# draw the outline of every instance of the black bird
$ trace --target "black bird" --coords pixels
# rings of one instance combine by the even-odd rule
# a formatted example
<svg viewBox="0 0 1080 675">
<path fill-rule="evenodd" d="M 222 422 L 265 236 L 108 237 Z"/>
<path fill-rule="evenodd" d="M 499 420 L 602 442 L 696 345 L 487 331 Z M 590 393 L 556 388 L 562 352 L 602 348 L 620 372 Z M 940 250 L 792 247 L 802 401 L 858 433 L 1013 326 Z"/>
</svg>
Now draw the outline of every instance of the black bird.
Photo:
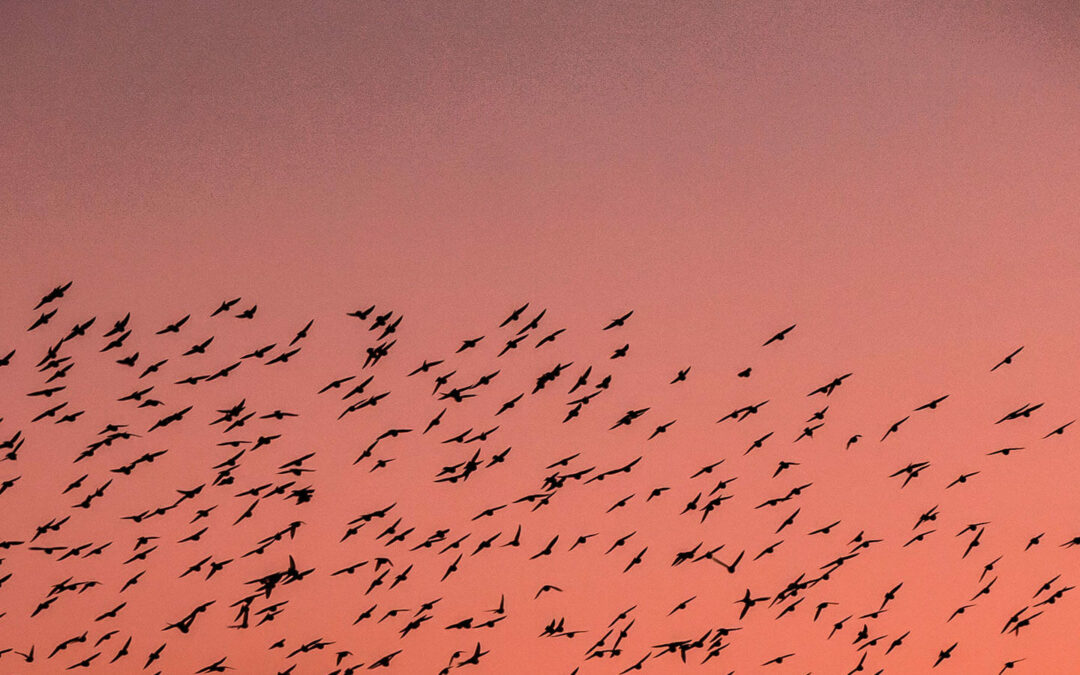
<svg viewBox="0 0 1080 675">
<path fill-rule="evenodd" d="M 933 410 L 937 408 L 941 403 L 949 397 L 949 395 L 945 395 L 938 398 L 932 400 L 927 403 L 920 406 L 914 409 L 915 413 L 922 410 Z"/>
<path fill-rule="evenodd" d="M 946 649 L 940 651 L 938 656 L 933 666 L 933 667 L 937 667 L 941 662 L 951 657 L 953 651 L 959 643 L 955 642 L 951 646 Z"/>
<path fill-rule="evenodd" d="M 177 321 L 168 325 L 155 333 L 159 335 L 170 333 L 178 333 L 183 325 L 189 320 L 191 315 L 189 313 Z"/>
<path fill-rule="evenodd" d="M 610 330 L 610 329 L 623 326 L 633 313 L 633 310 L 632 310 L 621 316 L 610 321 L 602 330 Z"/>
<path fill-rule="evenodd" d="M 34 311 L 36 311 L 45 305 L 50 303 L 63 297 L 67 290 L 69 290 L 74 282 L 70 281 L 66 283 L 55 287 L 44 296 L 41 299 L 34 308 Z"/>
<path fill-rule="evenodd" d="M 796 327 L 796 324 L 792 324 L 792 325 L 782 330 L 771 337 L 762 345 L 766 346 L 774 342 L 784 340 L 789 333 Z"/>
<path fill-rule="evenodd" d="M 883 436 L 881 440 L 883 441 L 890 435 L 897 432 L 899 428 L 903 423 L 909 419 L 909 416 L 905 416 L 904 418 L 892 424 Z"/>
<path fill-rule="evenodd" d="M 355 310 L 355 311 L 346 313 L 346 316 L 354 317 L 362 320 L 366 320 L 370 314 L 375 308 L 375 305 L 373 305 L 364 310 Z"/>
<path fill-rule="evenodd" d="M 27 330 L 28 333 L 38 328 L 47 324 L 58 311 L 54 309 L 50 312 L 43 312 Z"/>
<path fill-rule="evenodd" d="M 757 598 L 752 597 L 750 590 L 747 588 L 744 596 L 735 603 L 743 606 L 739 617 L 740 621 L 744 618 L 747 613 L 752 607 L 758 603 L 766 601 L 770 599 L 770 596 L 757 597 Z"/>
<path fill-rule="evenodd" d="M 990 369 L 990 372 L 992 372 L 1004 365 L 1008 365 L 1012 363 L 1015 356 L 1017 356 L 1024 347 L 1022 346 L 1016 349 Z"/>
<path fill-rule="evenodd" d="M 230 300 L 226 300 L 221 303 L 217 309 L 212 312 L 211 317 L 217 316 L 219 314 L 224 313 L 230 311 L 233 306 L 239 302 L 241 298 L 238 297 Z"/>
<path fill-rule="evenodd" d="M 511 323 L 516 322 L 524 311 L 529 305 L 528 301 L 525 304 L 512 311 L 512 313 L 498 326 L 501 328 Z"/>
</svg>

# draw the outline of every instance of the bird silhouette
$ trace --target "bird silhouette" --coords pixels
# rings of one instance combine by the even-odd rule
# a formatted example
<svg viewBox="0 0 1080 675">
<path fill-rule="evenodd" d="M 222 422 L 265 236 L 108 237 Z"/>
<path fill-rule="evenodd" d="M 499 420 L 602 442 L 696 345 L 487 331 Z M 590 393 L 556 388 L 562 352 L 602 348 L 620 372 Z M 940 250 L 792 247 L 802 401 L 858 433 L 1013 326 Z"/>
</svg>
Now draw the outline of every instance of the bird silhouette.
<svg viewBox="0 0 1080 675">
<path fill-rule="evenodd" d="M 593 659 L 612 672 L 708 672 L 770 667 L 861 672 L 926 668 L 1016 668 L 1036 651 L 1001 665 L 1002 651 L 1071 616 L 1075 583 L 1067 567 L 1080 539 L 1057 514 L 1040 511 L 1063 487 L 1040 482 L 1049 470 L 1067 487 L 1068 399 L 1023 375 L 1037 351 L 1005 376 L 965 372 L 970 382 L 927 373 L 914 402 L 886 380 L 881 401 L 865 397 L 874 372 L 841 353 L 814 364 L 772 349 L 755 352 L 754 368 L 737 369 L 757 343 L 731 344 L 702 360 L 660 340 L 644 307 L 607 318 L 518 304 L 509 314 L 455 313 L 452 332 L 427 328 L 420 311 L 324 298 L 297 316 L 283 316 L 271 301 L 243 309 L 234 291 L 217 305 L 170 296 L 127 309 L 89 299 L 70 281 L 24 298 L 0 355 L 5 390 L 0 417 L 0 592 L 13 601 L 0 610 L 0 658 L 10 672 L 90 671 L 247 672 L 453 671 L 470 666 L 584 673 Z M 851 450 L 875 423 L 884 429 L 882 450 Z M 711 591 L 717 574 L 746 590 L 733 601 Z M 1029 605 L 1006 619 L 997 602 L 1019 596 Z M 1005 511 L 1038 534 L 1018 540 Z M 1024 508 L 995 504 L 1003 484 Z M 797 348 L 812 345 L 816 328 L 804 323 Z M 791 337 L 794 323 L 763 342 L 765 347 Z M 999 403 L 1037 392 L 1019 408 Z M 912 411 L 893 423 L 882 411 Z M 797 405 L 820 394 L 828 405 Z M 586 634 L 590 649 L 567 648 Z M 1006 623 L 997 635 L 983 631 L 995 621 Z M 1013 363 L 1022 346 L 991 369 Z"/>
</svg>

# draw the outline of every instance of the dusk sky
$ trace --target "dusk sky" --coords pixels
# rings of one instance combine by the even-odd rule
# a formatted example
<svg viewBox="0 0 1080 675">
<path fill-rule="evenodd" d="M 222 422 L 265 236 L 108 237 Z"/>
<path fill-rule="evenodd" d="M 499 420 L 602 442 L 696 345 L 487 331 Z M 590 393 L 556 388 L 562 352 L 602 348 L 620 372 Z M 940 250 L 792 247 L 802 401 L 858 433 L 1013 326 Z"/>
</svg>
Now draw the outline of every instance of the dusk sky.
<svg viewBox="0 0 1080 675">
<path fill-rule="evenodd" d="M 57 673 L 82 662 L 96 673 L 193 673 L 221 659 L 238 673 L 343 673 L 397 651 L 385 673 L 439 673 L 616 674 L 636 664 L 646 673 L 846 673 L 862 662 L 866 673 L 925 673 L 952 643 L 958 644 L 935 672 L 1069 674 L 1080 664 L 1080 590 L 1036 607 L 1060 588 L 1080 584 L 1080 531 L 1080 425 L 1043 438 L 1080 415 L 1080 8 L 1074 3 L 526 3 L 520 2 L 0 3 L 0 348 L 0 422 L 0 455 L 0 486 L 0 537 L 0 568 L 0 673 Z M 882 540 L 796 596 L 738 617 L 745 589 L 766 597 L 851 551 L 857 534 Z M 288 568 L 290 555 L 310 575 L 253 601 L 251 627 L 230 629 L 251 580 Z M 592 483 L 570 480 L 543 509 L 513 500 L 540 492 L 553 471 L 615 470 L 641 456 L 633 470 Z M 315 491 L 310 503 L 259 494 L 254 515 L 233 526 L 253 500 L 242 491 L 292 480 Z M 680 659 L 654 646 L 738 626 L 706 664 L 709 640 Z M 620 653 L 587 658 L 613 618 L 636 604 Z M 746 551 L 734 575 L 710 560 L 671 566 L 673 556 L 700 543 L 727 564 Z M 386 399 L 341 417 L 346 391 L 372 374 L 365 396 L 391 391 Z M 500 373 L 460 403 L 431 394 L 436 376 L 454 372 L 442 392 Z M 458 484 L 433 482 L 442 467 L 466 462 L 479 449 L 482 468 Z M 385 313 L 399 323 L 388 355 L 365 367 Z M 109 423 L 139 434 L 74 461 Z M 99 581 L 30 617 L 56 583 Z M 212 421 L 243 399 L 250 423 L 227 433 Z M 485 622 L 503 597 L 506 618 L 489 629 L 446 629 L 469 616 Z M 169 513 L 140 523 L 125 519 L 202 486 Z M 130 312 L 131 341 L 106 352 L 108 330 Z M 392 504 L 395 508 L 343 542 L 349 520 Z M 262 554 L 240 557 L 295 520 L 305 524 Z M 220 463 L 246 448 L 232 484 L 214 485 Z M 212 578 L 182 572 L 206 557 L 232 561 Z M 161 628 L 214 599 L 186 634 Z M 722 477 L 726 500 L 702 522 L 700 509 Z M 392 560 L 385 584 L 365 596 L 379 556 Z M 546 313 L 516 350 L 498 353 L 542 309 Z M 280 476 L 280 465 L 314 451 L 300 477 Z M 1022 607 L 1035 618 L 1016 635 L 1001 628 Z M 595 390 L 603 393 L 566 423 L 569 401 Z M 116 399 L 151 386 L 160 408 Z M 352 463 L 378 436 L 391 428 L 412 428 Z M 138 536 L 156 536 L 154 553 L 130 563 Z M 491 437 L 458 445 L 444 439 L 497 426 Z M 258 627 L 255 611 L 286 600 L 281 615 Z M 268 364 L 313 319 L 288 362 Z M 813 487 L 776 506 L 753 508 L 804 483 Z M 531 394 L 539 375 L 571 362 L 552 384 Z M 169 452 L 125 474 L 113 470 L 160 449 Z M 217 445 L 281 434 L 269 447 Z M 375 538 L 400 517 L 401 543 Z M 238 362 L 234 375 L 180 385 Z M 904 582 L 885 612 L 869 619 L 887 591 Z M 182 420 L 150 431 L 156 420 L 190 406 Z M 537 636 L 561 617 L 572 635 Z M 71 506 L 112 479 L 88 510 Z M 31 540 L 38 526 L 69 516 L 62 527 Z M 88 541 L 101 555 L 60 557 Z M 626 411 L 648 408 L 640 419 L 611 429 Z M 899 469 L 929 462 L 905 487 Z M 35 308 L 52 288 L 71 282 L 63 296 Z M 807 393 L 851 372 L 828 396 Z M 820 431 L 795 441 L 823 407 Z M 743 420 L 716 420 L 767 399 Z M 411 551 L 441 528 L 447 541 Z M 86 335 L 57 342 L 94 316 Z M 143 671 L 148 654 L 165 642 L 160 660 Z M 479 542 L 499 533 L 491 549 L 470 556 Z M 130 656 L 108 663 L 130 635 Z M 487 655 L 459 667 L 480 642 Z M 288 656 L 316 639 L 334 644 Z M 402 638 L 410 618 L 432 617 Z M 213 335 L 205 353 L 182 354 Z M 365 560 L 353 576 L 330 573 Z M 941 516 L 911 528 L 933 506 Z M 468 533 L 460 551 L 438 551 Z M 459 552 L 460 571 L 440 580 Z M 590 365 L 588 385 L 568 392 Z M 30 420 L 66 401 L 54 418 Z M 552 554 L 530 560 L 558 535 Z M 349 375 L 341 390 L 315 392 Z M 190 313 L 178 331 L 156 333 Z M 425 360 L 444 363 L 410 377 Z M 419 433 L 445 407 L 441 425 Z"/>
</svg>

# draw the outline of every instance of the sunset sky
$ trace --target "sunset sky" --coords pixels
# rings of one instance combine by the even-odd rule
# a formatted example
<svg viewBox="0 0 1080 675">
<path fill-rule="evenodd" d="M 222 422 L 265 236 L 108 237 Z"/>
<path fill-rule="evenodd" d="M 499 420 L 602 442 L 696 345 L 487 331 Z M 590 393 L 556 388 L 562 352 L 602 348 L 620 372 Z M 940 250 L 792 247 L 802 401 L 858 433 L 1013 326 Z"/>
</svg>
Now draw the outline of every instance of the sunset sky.
<svg viewBox="0 0 1080 675">
<path fill-rule="evenodd" d="M 924 673 L 954 641 L 958 647 L 934 672 L 995 674 L 1012 659 L 1017 673 L 1074 674 L 1080 661 L 1080 590 L 1065 594 L 1016 636 L 1000 630 L 1044 582 L 1080 586 L 1080 547 L 1061 546 L 1080 534 L 1080 425 L 1042 437 L 1080 415 L 1080 41 L 1080 9 L 1073 3 L 598 3 L 448 2 L 6 3 L 0 8 L 0 357 L 17 350 L 0 372 L 0 439 L 25 438 L 17 459 L 0 461 L 0 520 L 0 555 L 0 592 L 0 673 L 57 673 L 100 651 L 88 672 L 139 673 L 152 649 L 169 644 L 148 672 L 191 673 L 224 657 L 238 673 L 326 673 L 402 650 L 385 672 L 432 675 L 479 642 L 490 652 L 462 673 L 617 674 L 648 654 L 642 673 L 848 673 L 866 653 L 865 672 Z M 878 539 L 780 619 L 781 604 L 737 616 L 744 590 L 767 596 L 849 550 L 859 531 Z M 289 554 L 311 575 L 251 607 L 289 601 L 273 623 L 236 631 L 233 603 L 256 589 L 245 582 L 288 567 Z M 579 452 L 565 472 L 636 467 L 598 483 L 570 482 L 542 509 L 512 500 L 541 491 L 547 465 Z M 741 625 L 708 664 L 699 648 L 684 663 L 652 646 Z M 350 374 L 388 398 L 340 419 L 343 391 L 315 392 Z M 252 487 L 289 480 L 316 488 L 311 504 L 269 496 L 238 526 Z M 634 623 L 616 658 L 584 658 L 614 617 L 635 604 Z M 219 464 L 241 450 L 216 444 L 280 433 L 282 438 L 245 456 L 231 486 L 211 486 Z M 59 382 L 34 367 L 74 324 L 96 317 L 92 328 L 60 349 L 75 365 Z M 37 525 L 71 514 L 71 520 L 31 545 L 112 545 L 92 559 L 28 550 Z M 377 314 L 403 317 L 388 357 L 363 369 Z M 462 404 L 431 396 L 435 376 L 455 370 L 447 390 L 501 372 Z M 704 521 L 683 506 L 727 476 L 731 497 Z M 747 551 L 735 575 L 708 561 L 671 567 L 671 558 L 701 542 L 726 563 Z M 29 618 L 52 586 L 69 578 L 101 582 Z M 109 422 L 142 434 L 73 463 Z M 460 485 L 432 482 L 442 467 L 466 461 L 480 448 L 483 468 Z M 466 540 L 459 552 L 409 551 L 441 527 Z M 122 518 L 167 503 L 202 483 L 203 492 L 166 515 L 138 524 Z M 612 386 L 566 424 L 567 403 L 611 373 Z M 227 435 L 213 420 L 243 398 L 255 418 Z M 492 629 L 444 630 L 465 617 L 489 618 L 504 595 L 507 618 Z M 86 413 L 68 425 L 31 419 L 60 402 Z M 106 331 L 130 312 L 131 342 L 105 353 Z M 541 324 L 516 351 L 496 356 L 523 324 L 546 308 Z M 348 520 L 394 503 L 394 509 L 342 543 Z M 305 525 L 260 556 L 240 557 L 296 519 Z M 388 428 L 413 428 L 356 465 L 353 459 Z M 313 318 L 310 334 L 287 363 L 265 365 Z M 212 578 L 182 572 L 205 557 L 235 560 Z M 439 599 L 428 622 L 402 639 L 400 631 L 425 601 Z M 283 479 L 277 467 L 312 451 L 311 474 Z M 139 534 L 160 537 L 149 559 L 125 564 Z M 164 405 L 149 409 L 115 399 L 149 386 Z M 189 634 L 160 630 L 211 599 Z M 379 556 L 393 561 L 386 585 L 364 596 Z M 397 519 L 413 533 L 389 547 L 374 537 Z M 242 361 L 233 376 L 192 385 L 173 384 Z M 489 440 L 465 446 L 440 441 L 499 425 Z M 109 470 L 165 448 L 166 454 L 126 476 Z M 931 465 L 905 487 L 892 473 L 921 460 Z M 980 544 L 965 558 L 966 524 L 985 522 Z M 552 385 L 530 394 L 540 373 L 573 362 Z M 794 443 L 810 417 L 828 404 L 820 432 Z M 878 619 L 863 619 L 898 582 L 905 585 Z M 775 507 L 753 507 L 808 482 L 807 492 Z M 743 422 L 716 420 L 765 399 L 770 402 Z M 536 636 L 561 616 L 575 638 Z M 71 506 L 111 478 L 109 490 L 86 510 Z M 806 394 L 847 372 L 854 373 L 828 397 Z M 289 659 L 288 652 L 320 637 L 334 645 Z M 156 419 L 190 406 L 183 421 L 147 432 Z M 628 409 L 650 409 L 630 426 L 610 428 Z M 63 298 L 33 309 L 53 287 L 71 282 Z M 1030 416 L 994 424 L 1013 409 L 1041 403 Z M 86 631 L 90 637 L 47 659 L 54 646 Z M 917 531 L 911 526 L 935 504 L 942 515 Z M 364 559 L 372 562 L 346 577 L 329 573 Z M 190 313 L 178 335 L 154 333 Z M 877 646 L 852 644 L 864 623 Z M 26 330 L 48 309 L 59 309 L 47 326 Z M 130 634 L 131 657 L 108 663 Z M 469 556 L 480 541 L 498 533 L 493 549 Z M 228 314 L 209 316 L 223 300 L 240 297 Z M 444 407 L 443 423 L 425 436 L 419 432 Z M 523 400 L 495 419 L 499 405 L 522 392 Z M 441 360 L 429 373 L 406 376 L 426 360 Z M 509 446 L 506 462 L 488 468 L 486 459 Z M 553 555 L 528 560 L 558 534 Z M 47 398 L 26 394 L 62 384 L 68 388 Z M 765 447 L 743 454 L 752 441 L 773 431 Z M 352 626 L 357 614 L 378 603 L 372 619 Z M 832 623 L 851 615 L 842 632 L 827 640 Z M 510 503 L 493 517 L 471 520 L 484 509 Z M 589 385 L 566 394 L 589 365 Z M 605 556 L 613 541 L 633 531 L 628 544 Z M 145 569 L 138 586 L 119 592 L 126 579 Z M 213 335 L 205 354 L 181 354 Z M 945 489 L 959 474 L 977 471 L 968 483 Z M 274 343 L 266 359 L 239 357 Z M 439 581 L 460 551 L 460 572 Z M 578 534 L 594 534 L 587 545 L 568 551 Z M 502 548 L 521 524 L 521 546 Z M 913 409 L 948 393 L 936 410 Z M 93 620 L 124 601 L 117 618 Z M 989 369 L 1023 345 L 1011 365 Z M 624 327 L 601 330 L 633 309 Z M 794 323 L 784 341 L 761 344 Z M 375 305 L 365 321 L 345 315 Z M 830 535 L 807 534 L 839 519 Z M 519 321 L 498 326 L 528 301 Z M 386 588 L 411 563 L 408 581 Z M 201 541 L 177 543 L 206 525 Z M 114 363 L 138 351 L 137 367 Z M 297 418 L 259 419 L 275 409 Z M 647 546 L 642 565 L 621 572 Z M 689 476 L 723 458 L 711 475 Z M 799 462 L 774 477 L 778 461 Z M 233 318 L 257 304 L 252 321 Z"/>
</svg>

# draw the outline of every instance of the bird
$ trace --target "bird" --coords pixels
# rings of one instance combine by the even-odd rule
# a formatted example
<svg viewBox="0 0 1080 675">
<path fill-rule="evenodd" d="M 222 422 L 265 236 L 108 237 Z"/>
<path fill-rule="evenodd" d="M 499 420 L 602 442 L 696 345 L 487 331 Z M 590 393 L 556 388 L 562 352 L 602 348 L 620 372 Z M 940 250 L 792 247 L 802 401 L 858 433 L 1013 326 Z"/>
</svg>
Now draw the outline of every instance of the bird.
<svg viewBox="0 0 1080 675">
<path fill-rule="evenodd" d="M 1024 348 L 1024 346 L 1020 346 L 1013 351 L 1001 360 L 989 370 L 993 372 L 1002 366 L 1012 364 L 1013 360 Z"/>
<path fill-rule="evenodd" d="M 900 426 L 910 418 L 909 416 L 905 416 L 905 417 L 896 422 L 891 425 L 882 437 L 880 441 L 884 441 L 890 435 L 897 432 Z"/>
<path fill-rule="evenodd" d="M 786 337 L 796 326 L 796 324 L 792 324 L 792 325 L 788 327 L 783 329 L 768 339 L 762 346 L 767 346 L 774 342 L 783 341 Z"/>
<path fill-rule="evenodd" d="M 946 394 L 917 407 L 913 410 L 916 412 L 924 410 L 936 410 L 941 403 L 950 397 Z"/>
<path fill-rule="evenodd" d="M 954 642 L 951 646 L 945 649 L 940 651 L 939 654 L 932 667 L 936 667 L 943 661 L 951 657 L 953 650 L 957 647 L 958 643 Z"/>
<path fill-rule="evenodd" d="M 187 323 L 191 316 L 190 314 L 189 314 L 176 321 L 167 325 L 161 329 L 155 334 L 162 335 L 169 333 L 178 333 L 183 326 Z"/>
<path fill-rule="evenodd" d="M 211 318 L 220 314 L 229 312 L 242 298 L 238 297 L 237 298 L 229 299 L 222 301 L 218 307 L 210 314 Z"/>
<path fill-rule="evenodd" d="M 626 321 L 634 314 L 633 310 L 632 310 L 612 320 L 602 329 L 605 330 L 609 330 L 617 327 L 621 327 L 625 325 Z"/>
<path fill-rule="evenodd" d="M 502 328 L 511 323 L 518 321 L 524 311 L 528 308 L 529 304 L 528 301 L 516 309 L 512 311 L 510 315 L 501 323 L 499 324 L 499 328 Z"/>
</svg>

